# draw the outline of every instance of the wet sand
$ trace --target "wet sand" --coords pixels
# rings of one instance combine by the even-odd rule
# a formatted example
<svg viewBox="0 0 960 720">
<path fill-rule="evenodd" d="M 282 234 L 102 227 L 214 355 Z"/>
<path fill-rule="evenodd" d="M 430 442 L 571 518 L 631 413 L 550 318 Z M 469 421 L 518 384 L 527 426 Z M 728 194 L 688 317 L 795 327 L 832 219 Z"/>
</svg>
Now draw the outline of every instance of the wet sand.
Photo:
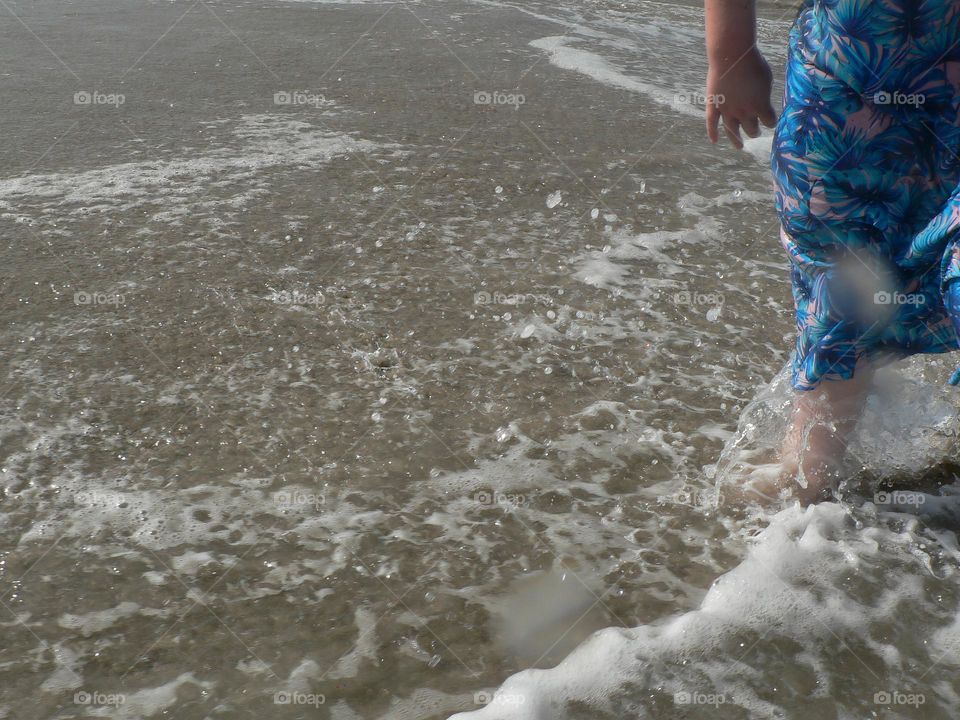
<svg viewBox="0 0 960 720">
<path fill-rule="evenodd" d="M 553 666 L 594 629 L 640 625 L 696 608 L 716 577 L 739 563 L 746 540 L 700 507 L 713 463 L 744 405 L 785 360 L 791 344 L 792 306 L 774 225 L 762 140 L 741 155 L 706 145 L 697 108 L 676 97 L 699 93 L 703 69 L 694 8 L 650 3 L 627 11 L 614 4 L 514 9 L 492 3 L 84 2 L 9 2 L 0 32 L 3 143 L 0 185 L 3 382 L 0 717 L 441 718 L 488 702 L 482 694 L 519 669 Z M 786 28 L 785 10 L 770 6 L 762 36 L 776 49 Z M 660 697 L 646 707 L 656 717 L 672 717 L 673 705 Z M 762 643 L 740 661 L 764 665 L 769 648 Z M 783 701 L 786 708 L 809 707 L 802 687 Z M 818 697 L 810 707 L 826 714 L 833 701 Z"/>
</svg>

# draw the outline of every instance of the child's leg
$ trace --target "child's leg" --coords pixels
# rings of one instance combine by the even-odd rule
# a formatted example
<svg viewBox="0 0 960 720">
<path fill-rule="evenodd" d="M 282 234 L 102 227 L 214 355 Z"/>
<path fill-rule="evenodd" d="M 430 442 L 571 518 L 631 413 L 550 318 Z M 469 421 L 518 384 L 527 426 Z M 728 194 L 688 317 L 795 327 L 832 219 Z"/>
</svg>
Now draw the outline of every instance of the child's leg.
<svg viewBox="0 0 960 720">
<path fill-rule="evenodd" d="M 838 468 L 845 452 L 848 438 L 861 414 L 873 377 L 873 370 L 867 363 L 859 363 L 853 378 L 849 380 L 822 380 L 815 390 L 798 391 L 792 415 L 781 450 L 782 471 L 780 480 L 781 488 L 790 488 L 804 504 L 819 501 L 830 488 L 834 471 Z"/>
<path fill-rule="evenodd" d="M 862 412 L 873 378 L 873 369 L 869 364 L 862 362 L 857 365 L 854 378 L 847 380 L 822 380 L 814 391 L 796 391 L 791 417 L 781 445 L 779 469 L 764 465 L 760 472 L 749 472 L 735 480 L 733 476 L 723 481 L 718 501 L 724 505 L 740 507 L 775 500 L 784 490 L 806 505 L 824 499 L 846 451 L 846 443 Z M 766 472 L 767 467 L 775 472 Z"/>
</svg>

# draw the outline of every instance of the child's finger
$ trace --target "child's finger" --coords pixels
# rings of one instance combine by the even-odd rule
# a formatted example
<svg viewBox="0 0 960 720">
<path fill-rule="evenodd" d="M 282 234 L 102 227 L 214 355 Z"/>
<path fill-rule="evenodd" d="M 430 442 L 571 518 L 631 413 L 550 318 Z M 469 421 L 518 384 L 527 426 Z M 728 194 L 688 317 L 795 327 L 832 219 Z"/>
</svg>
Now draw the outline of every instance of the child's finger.
<svg viewBox="0 0 960 720">
<path fill-rule="evenodd" d="M 708 103 L 706 110 L 706 120 L 707 136 L 711 143 L 716 144 L 719 138 L 718 125 L 720 118 L 720 114 L 718 108 L 712 103 Z"/>
<path fill-rule="evenodd" d="M 739 125 L 738 121 L 732 118 L 724 118 L 723 121 L 724 130 L 731 143 L 738 149 L 743 149 L 743 144 L 739 131 Z"/>
<path fill-rule="evenodd" d="M 743 118 L 742 125 L 743 130 L 748 137 L 753 138 L 759 137 L 760 132 L 759 129 L 758 119 L 752 116 L 744 119 Z"/>
<path fill-rule="evenodd" d="M 775 127 L 777 120 L 776 114 L 772 106 L 768 103 L 765 109 L 760 113 L 759 118 L 764 125 L 769 128 Z"/>
</svg>

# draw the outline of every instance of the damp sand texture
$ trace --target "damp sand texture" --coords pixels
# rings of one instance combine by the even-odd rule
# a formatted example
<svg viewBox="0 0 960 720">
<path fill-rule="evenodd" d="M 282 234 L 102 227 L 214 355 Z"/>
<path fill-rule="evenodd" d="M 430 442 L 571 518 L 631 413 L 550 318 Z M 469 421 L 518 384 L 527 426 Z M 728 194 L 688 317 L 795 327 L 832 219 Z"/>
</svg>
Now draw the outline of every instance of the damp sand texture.
<svg viewBox="0 0 960 720">
<path fill-rule="evenodd" d="M 379 2 L 8 0 L 1 2 L 0 291 L 3 361 L 0 397 L 0 718 L 294 718 L 438 720 L 464 712 L 478 718 L 951 718 L 958 704 L 958 548 L 953 533 L 876 503 L 798 509 L 744 523 L 709 509 L 713 467 L 748 404 L 785 363 L 792 345 L 793 311 L 766 167 L 769 135 L 737 154 L 703 140 L 702 11 L 693 3 L 425 1 Z M 932 360 L 904 376 L 902 425 L 863 432 L 859 451 L 882 473 L 897 463 L 930 467 L 955 451 L 948 434 L 915 456 L 918 422 L 949 429 L 954 405 L 923 402 L 950 364 Z M 795 7 L 770 2 L 761 6 L 760 44 L 778 69 Z"/>
</svg>

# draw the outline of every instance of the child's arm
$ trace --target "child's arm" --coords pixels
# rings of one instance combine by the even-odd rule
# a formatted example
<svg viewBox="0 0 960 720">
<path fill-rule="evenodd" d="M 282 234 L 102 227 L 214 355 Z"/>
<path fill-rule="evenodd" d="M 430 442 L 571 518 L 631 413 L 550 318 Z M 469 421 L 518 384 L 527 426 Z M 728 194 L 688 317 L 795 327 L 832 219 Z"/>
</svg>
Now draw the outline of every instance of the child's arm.
<svg viewBox="0 0 960 720">
<path fill-rule="evenodd" d="M 709 66 L 707 81 L 707 134 L 711 142 L 716 143 L 719 137 L 718 124 L 722 119 L 725 131 L 732 144 L 739 149 L 743 147 L 739 131 L 740 126 L 750 138 L 759 135 L 759 121 L 770 128 L 776 123 L 776 116 L 770 101 L 773 74 L 755 44 L 756 29 L 755 0 L 705 0 L 707 54 Z"/>
</svg>

